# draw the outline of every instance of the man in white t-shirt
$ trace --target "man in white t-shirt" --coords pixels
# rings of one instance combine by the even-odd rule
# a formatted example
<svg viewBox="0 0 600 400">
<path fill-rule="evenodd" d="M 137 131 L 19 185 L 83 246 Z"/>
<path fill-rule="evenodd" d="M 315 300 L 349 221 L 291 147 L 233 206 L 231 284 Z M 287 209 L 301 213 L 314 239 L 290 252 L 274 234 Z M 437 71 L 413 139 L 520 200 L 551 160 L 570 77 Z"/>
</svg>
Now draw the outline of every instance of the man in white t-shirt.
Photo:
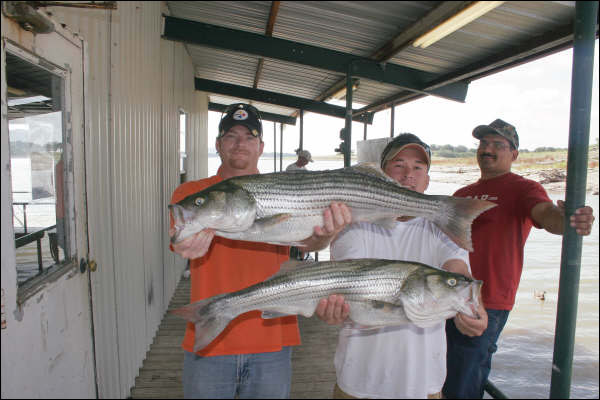
<svg viewBox="0 0 600 400">
<path fill-rule="evenodd" d="M 306 170 L 306 166 L 309 162 L 313 162 L 313 160 L 310 152 L 306 150 L 298 150 L 297 153 L 298 157 L 297 161 L 287 166 L 286 171 L 305 170 Z"/>
<path fill-rule="evenodd" d="M 446 375 L 446 348 L 445 325 L 443 321 L 433 327 L 420 328 L 412 324 L 363 330 L 348 321 L 340 333 L 334 361 L 336 369 L 337 383 L 334 389 L 334 398 L 441 398 L 441 391 Z M 468 252 L 459 247 L 432 223 L 423 218 L 403 217 L 397 220 L 395 226 L 391 229 L 374 224 L 361 222 L 352 224 L 339 234 L 331 245 L 331 259 L 336 260 L 363 258 L 378 258 L 414 261 L 470 276 Z M 428 172 L 431 160 L 430 147 L 413 134 L 401 134 L 387 145 L 381 156 L 381 166 L 386 174 L 407 188 L 422 193 L 427 189 L 429 182 Z M 320 302 L 316 312 L 321 319 L 330 324 L 340 324 L 348 317 L 349 307 L 341 295 L 333 295 Z M 482 304 L 478 309 L 481 319 L 475 319 L 459 313 L 454 320 L 463 333 L 470 336 L 480 336 L 487 326 L 487 315 Z"/>
</svg>

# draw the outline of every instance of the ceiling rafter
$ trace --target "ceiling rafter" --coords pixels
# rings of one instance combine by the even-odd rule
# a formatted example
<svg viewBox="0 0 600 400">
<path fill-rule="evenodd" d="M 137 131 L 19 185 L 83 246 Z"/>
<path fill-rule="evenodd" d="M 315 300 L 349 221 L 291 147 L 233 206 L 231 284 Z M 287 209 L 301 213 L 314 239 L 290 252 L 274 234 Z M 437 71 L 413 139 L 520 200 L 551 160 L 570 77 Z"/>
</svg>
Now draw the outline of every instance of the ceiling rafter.
<svg viewBox="0 0 600 400">
<path fill-rule="evenodd" d="M 280 1 L 272 1 L 270 12 L 265 32 L 265 36 L 272 36 L 273 31 L 278 12 L 280 4 Z M 262 74 L 263 66 L 264 62 L 264 58 L 261 57 L 258 62 L 257 69 L 255 75 L 253 86 L 254 90 L 258 88 L 258 84 Z"/>
</svg>

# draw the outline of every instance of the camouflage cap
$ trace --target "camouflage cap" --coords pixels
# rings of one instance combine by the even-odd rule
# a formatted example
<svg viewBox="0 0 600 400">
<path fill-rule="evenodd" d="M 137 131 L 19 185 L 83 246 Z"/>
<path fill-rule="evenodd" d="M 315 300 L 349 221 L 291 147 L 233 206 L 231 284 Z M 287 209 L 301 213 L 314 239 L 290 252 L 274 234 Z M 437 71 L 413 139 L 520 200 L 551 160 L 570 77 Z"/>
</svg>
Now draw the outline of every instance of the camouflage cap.
<svg viewBox="0 0 600 400">
<path fill-rule="evenodd" d="M 482 125 L 478 126 L 473 130 L 472 134 L 474 138 L 480 139 L 484 134 L 491 133 L 500 135 L 508 140 L 515 150 L 519 148 L 519 140 L 518 135 L 514 126 L 500 119 L 497 119 L 488 125 Z"/>
</svg>

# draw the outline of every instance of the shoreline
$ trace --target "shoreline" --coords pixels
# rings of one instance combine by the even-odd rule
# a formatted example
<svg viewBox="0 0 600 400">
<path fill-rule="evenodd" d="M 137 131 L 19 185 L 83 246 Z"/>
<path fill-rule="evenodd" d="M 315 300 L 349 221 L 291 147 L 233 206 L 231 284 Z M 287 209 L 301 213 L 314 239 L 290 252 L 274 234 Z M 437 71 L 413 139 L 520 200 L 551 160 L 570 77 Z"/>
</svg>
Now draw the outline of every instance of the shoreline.
<svg viewBox="0 0 600 400">
<path fill-rule="evenodd" d="M 432 165 L 431 172 L 435 172 L 437 176 L 431 176 L 432 181 L 444 183 L 453 183 L 463 185 L 471 184 L 477 181 L 480 177 L 480 172 L 477 166 L 446 165 L 440 166 Z M 548 193 L 557 193 L 566 192 L 566 171 L 558 168 L 548 168 L 546 169 L 537 169 L 513 170 L 513 172 L 524 177 L 541 183 Z M 598 195 L 599 188 L 598 167 L 593 168 L 588 168 L 587 175 L 587 182 L 586 193 L 593 195 Z"/>
<path fill-rule="evenodd" d="M 513 165 L 512 172 L 540 183 L 548 193 L 566 193 L 566 150 L 548 153 L 542 153 L 543 160 L 530 158 L 538 156 L 540 154 L 530 153 L 524 155 Z M 475 159 L 454 158 L 438 158 L 434 156 L 430 172 L 436 173 L 431 175 L 432 182 L 456 184 L 464 186 L 476 182 L 480 177 L 480 171 Z M 586 192 L 590 195 L 599 195 L 599 179 L 598 152 L 597 148 L 589 153 L 590 166 L 587 171 L 587 183 Z M 313 156 L 314 161 L 339 161 L 343 164 L 343 157 L 339 155 L 332 156 Z M 296 157 L 282 157 L 286 165 L 294 161 Z M 357 164 L 357 159 L 352 156 L 351 165 Z"/>
</svg>

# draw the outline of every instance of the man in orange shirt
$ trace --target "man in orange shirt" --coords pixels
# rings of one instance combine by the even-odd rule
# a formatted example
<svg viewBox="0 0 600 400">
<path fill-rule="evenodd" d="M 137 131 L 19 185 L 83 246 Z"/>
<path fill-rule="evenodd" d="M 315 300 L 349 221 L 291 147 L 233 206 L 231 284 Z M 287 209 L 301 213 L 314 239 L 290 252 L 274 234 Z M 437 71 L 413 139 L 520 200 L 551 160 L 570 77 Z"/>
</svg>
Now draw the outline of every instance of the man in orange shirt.
<svg viewBox="0 0 600 400">
<path fill-rule="evenodd" d="M 185 351 L 183 373 L 184 397 L 192 398 L 289 398 L 291 379 L 291 346 L 301 344 L 296 316 L 264 320 L 258 310 L 238 316 L 213 342 L 197 353 L 193 353 L 194 335 L 194 324 L 188 323 L 182 347 Z M 206 229 L 171 247 L 173 251 L 190 260 L 191 280 L 191 303 L 219 294 L 236 291 L 265 280 L 279 270 L 281 264 L 289 258 L 289 247 L 260 243 L 232 240 L 215 236 L 213 229 Z M 173 193 L 171 203 L 175 203 L 189 195 L 230 177 L 259 173 L 257 166 L 259 158 L 263 151 L 262 126 L 258 110 L 251 105 L 240 103 L 229 106 L 219 125 L 216 147 L 222 161 L 216 176 L 182 184 Z M 345 204 L 332 204 L 324 213 L 324 227 L 315 227 L 313 236 L 305 240 L 305 251 L 314 251 L 324 249 L 338 232 L 351 222 L 351 213 Z M 175 232 L 171 225 L 170 236 Z"/>
</svg>

